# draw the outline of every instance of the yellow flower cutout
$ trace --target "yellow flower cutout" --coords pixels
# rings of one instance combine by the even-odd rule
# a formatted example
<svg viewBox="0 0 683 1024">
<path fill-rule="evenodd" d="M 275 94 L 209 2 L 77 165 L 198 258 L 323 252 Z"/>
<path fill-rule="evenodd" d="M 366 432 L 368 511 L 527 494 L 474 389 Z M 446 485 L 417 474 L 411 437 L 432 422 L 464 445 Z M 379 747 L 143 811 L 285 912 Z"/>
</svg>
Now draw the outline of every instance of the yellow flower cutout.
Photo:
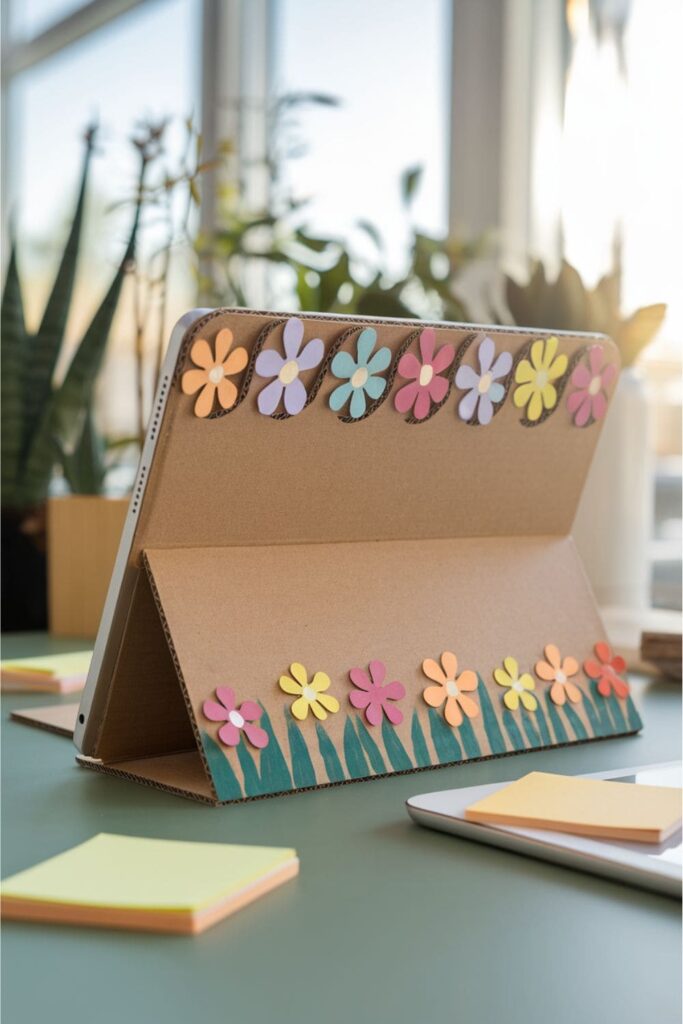
<svg viewBox="0 0 683 1024">
<path fill-rule="evenodd" d="M 518 385 L 513 396 L 514 405 L 520 408 L 525 407 L 528 420 L 534 422 L 540 419 L 543 412 L 554 408 L 557 402 L 557 391 L 554 382 L 564 374 L 567 368 L 568 360 L 565 354 L 556 355 L 559 342 L 557 338 L 553 336 L 544 341 L 540 339 L 534 342 L 531 348 L 530 359 L 522 359 L 516 368 L 515 380 Z"/>
<path fill-rule="evenodd" d="M 238 397 L 237 386 L 228 378 L 241 372 L 248 363 L 248 354 L 245 348 L 240 346 L 232 349 L 233 334 L 227 327 L 217 334 L 213 351 L 207 339 L 200 338 L 195 341 L 191 349 L 190 358 L 197 369 L 187 370 L 182 377 L 181 386 L 184 394 L 191 395 L 200 392 L 194 407 L 195 415 L 200 418 L 207 417 L 212 412 L 216 395 L 220 406 L 225 410 L 232 408 Z"/>
<path fill-rule="evenodd" d="M 291 676 L 281 675 L 278 686 L 286 693 L 296 695 L 298 699 L 291 704 L 291 714 L 300 721 L 306 720 L 310 708 L 315 717 L 321 721 L 327 719 L 327 712 L 336 713 L 340 707 L 338 700 L 324 692 L 330 688 L 331 682 L 328 675 L 323 672 L 316 672 L 309 683 L 307 669 L 301 663 L 291 663 L 290 670 Z"/>
<path fill-rule="evenodd" d="M 529 673 L 523 673 L 520 677 L 518 661 L 512 657 L 506 657 L 503 662 L 503 668 L 499 668 L 494 671 L 494 678 L 498 685 L 508 688 L 503 698 L 506 707 L 513 711 L 518 709 L 520 700 L 525 708 L 530 711 L 535 711 L 538 705 L 536 698 L 530 691 L 535 690 L 535 681 Z"/>
</svg>

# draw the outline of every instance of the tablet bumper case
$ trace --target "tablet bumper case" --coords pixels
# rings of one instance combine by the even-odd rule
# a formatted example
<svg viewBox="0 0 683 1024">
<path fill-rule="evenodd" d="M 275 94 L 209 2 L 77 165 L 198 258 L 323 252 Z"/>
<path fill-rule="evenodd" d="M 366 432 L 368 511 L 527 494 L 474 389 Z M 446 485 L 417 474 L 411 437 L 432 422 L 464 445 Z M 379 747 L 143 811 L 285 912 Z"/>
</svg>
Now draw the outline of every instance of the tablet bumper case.
<svg viewBox="0 0 683 1024">
<path fill-rule="evenodd" d="M 610 651 L 570 530 L 604 413 L 616 382 L 617 351 L 609 339 L 493 328 L 218 311 L 195 323 L 182 346 L 131 554 L 137 574 L 117 652 L 94 757 L 79 757 L 83 765 L 215 804 L 636 732 L 641 726 L 620 662 Z"/>
</svg>

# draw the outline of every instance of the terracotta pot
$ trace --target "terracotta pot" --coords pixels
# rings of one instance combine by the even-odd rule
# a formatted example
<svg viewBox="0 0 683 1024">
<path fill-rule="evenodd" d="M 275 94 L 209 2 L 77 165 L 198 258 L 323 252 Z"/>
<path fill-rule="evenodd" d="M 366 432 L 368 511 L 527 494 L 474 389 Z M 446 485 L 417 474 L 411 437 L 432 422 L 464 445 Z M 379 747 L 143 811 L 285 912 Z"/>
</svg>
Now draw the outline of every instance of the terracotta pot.
<svg viewBox="0 0 683 1024">
<path fill-rule="evenodd" d="M 97 632 L 128 506 L 128 500 L 83 495 L 49 499 L 47 512 L 48 562 L 48 600 L 50 632 L 55 635 L 93 638 Z"/>
</svg>

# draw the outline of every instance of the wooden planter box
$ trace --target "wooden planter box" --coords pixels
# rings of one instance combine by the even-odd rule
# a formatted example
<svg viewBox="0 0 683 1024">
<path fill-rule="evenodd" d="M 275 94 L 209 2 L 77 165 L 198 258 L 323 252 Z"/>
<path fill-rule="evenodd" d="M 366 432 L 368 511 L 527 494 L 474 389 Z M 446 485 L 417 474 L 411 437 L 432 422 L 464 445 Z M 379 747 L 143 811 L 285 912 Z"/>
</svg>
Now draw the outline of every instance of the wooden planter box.
<svg viewBox="0 0 683 1024">
<path fill-rule="evenodd" d="M 47 532 L 49 629 L 53 635 L 90 638 L 96 635 L 105 601 L 128 505 L 128 499 L 118 499 L 95 496 L 75 495 L 48 500 Z"/>
</svg>

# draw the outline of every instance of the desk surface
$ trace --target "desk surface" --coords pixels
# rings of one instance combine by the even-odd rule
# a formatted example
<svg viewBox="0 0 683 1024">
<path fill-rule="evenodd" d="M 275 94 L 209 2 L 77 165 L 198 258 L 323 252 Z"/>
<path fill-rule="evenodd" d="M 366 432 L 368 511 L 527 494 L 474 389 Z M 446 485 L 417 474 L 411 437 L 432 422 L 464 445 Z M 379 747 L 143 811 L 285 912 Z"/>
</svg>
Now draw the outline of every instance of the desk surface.
<svg viewBox="0 0 683 1024">
<path fill-rule="evenodd" d="M 242 1024 L 346 1024 L 457 1021 L 461 1024 L 568 1024 L 598 1022 L 677 1024 L 680 1020 L 681 904 L 663 897 L 417 827 L 407 817 L 403 801 L 417 793 L 505 780 L 535 769 L 576 773 L 680 758 L 680 685 L 636 680 L 633 693 L 646 725 L 641 736 L 445 769 L 214 809 L 76 768 L 69 740 L 6 720 L 12 708 L 49 703 L 45 695 L 5 697 L 2 720 L 3 801 L 2 875 L 14 873 L 102 831 L 157 837 L 296 846 L 301 858 L 301 877 L 196 939 L 9 923 L 3 928 L 3 1009 L 9 1022 L 97 1020 L 98 1024 L 238 1021 Z M 3 658 L 79 646 L 40 636 L 4 638 Z"/>
</svg>

